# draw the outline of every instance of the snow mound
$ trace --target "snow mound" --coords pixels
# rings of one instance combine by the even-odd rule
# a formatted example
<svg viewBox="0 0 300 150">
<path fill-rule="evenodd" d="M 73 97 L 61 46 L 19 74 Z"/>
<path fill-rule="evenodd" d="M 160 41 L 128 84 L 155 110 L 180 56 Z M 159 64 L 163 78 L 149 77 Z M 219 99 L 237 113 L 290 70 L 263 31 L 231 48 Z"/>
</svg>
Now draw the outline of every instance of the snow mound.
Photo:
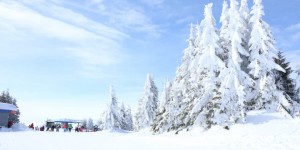
<svg viewBox="0 0 300 150">
<path fill-rule="evenodd" d="M 12 124 L 14 125 L 10 128 L 8 128 L 2 127 L 0 130 L 0 132 L 11 132 L 24 131 L 28 131 L 32 130 L 30 129 L 25 125 L 20 123 L 15 123 L 17 124 Z"/>
</svg>

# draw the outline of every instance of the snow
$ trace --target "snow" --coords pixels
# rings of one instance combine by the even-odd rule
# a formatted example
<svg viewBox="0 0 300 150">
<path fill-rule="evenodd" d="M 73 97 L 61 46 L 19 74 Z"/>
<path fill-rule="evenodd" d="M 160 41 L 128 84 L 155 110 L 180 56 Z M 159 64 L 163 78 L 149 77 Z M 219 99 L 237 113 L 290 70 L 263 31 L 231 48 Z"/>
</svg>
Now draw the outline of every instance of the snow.
<svg viewBox="0 0 300 150">
<path fill-rule="evenodd" d="M 26 125 L 17 123 L 15 124 L 13 124 L 11 128 L 8 128 L 4 127 L 0 128 L 0 132 L 10 132 L 25 131 L 29 131 L 32 129 L 29 129 Z"/>
<path fill-rule="evenodd" d="M 11 110 L 16 111 L 19 109 L 14 105 L 5 103 L 1 103 L 0 101 L 0 110 Z"/>
<path fill-rule="evenodd" d="M 124 149 L 133 150 L 154 150 L 152 149 L 158 150 L 162 149 L 166 150 L 170 149 L 183 150 L 215 149 L 244 150 L 263 150 L 267 149 L 278 150 L 294 150 L 299 149 L 300 145 L 299 141 L 300 135 L 300 120 L 290 119 L 277 112 L 259 111 L 253 111 L 248 113 L 247 122 L 231 126 L 230 130 L 226 130 L 217 125 L 207 131 L 203 131 L 199 128 L 196 128 L 188 132 L 182 131 L 177 136 L 174 132 L 158 135 L 154 135 L 147 129 L 142 130 L 139 132 L 112 131 L 90 132 L 77 133 L 73 132 L 69 133 L 59 132 L 44 132 L 34 131 L 12 132 L 0 132 L 0 150 L 42 150 L 61 150 L 65 149 L 80 150 L 84 149 L 93 150 L 105 149 L 114 150 Z"/>
</svg>

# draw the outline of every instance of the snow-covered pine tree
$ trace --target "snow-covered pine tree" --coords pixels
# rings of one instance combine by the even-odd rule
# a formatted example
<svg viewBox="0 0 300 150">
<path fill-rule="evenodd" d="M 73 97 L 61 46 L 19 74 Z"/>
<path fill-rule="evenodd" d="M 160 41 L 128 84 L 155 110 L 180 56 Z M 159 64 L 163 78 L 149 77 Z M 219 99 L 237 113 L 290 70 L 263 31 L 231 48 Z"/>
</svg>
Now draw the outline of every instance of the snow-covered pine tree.
<svg viewBox="0 0 300 150">
<path fill-rule="evenodd" d="M 290 73 L 291 75 L 292 71 L 291 67 L 289 67 L 289 62 L 287 62 L 282 54 L 283 53 L 279 51 L 278 54 L 278 58 L 275 58 L 275 62 L 285 70 L 285 72 L 274 70 L 273 71 L 275 78 L 276 87 L 280 90 L 279 98 L 281 103 L 280 108 L 287 112 L 292 116 L 290 117 L 299 117 L 300 115 L 300 106 L 298 97 L 296 93 L 297 90 L 296 89 L 295 81 L 294 80 L 290 78 Z"/>
<path fill-rule="evenodd" d="M 93 119 L 89 118 L 87 123 L 87 127 L 88 131 L 93 131 L 94 126 Z"/>
<path fill-rule="evenodd" d="M 121 118 L 120 116 L 118 104 L 116 95 L 115 94 L 113 87 L 111 85 L 110 90 L 110 102 L 107 109 L 104 114 L 104 118 L 103 122 L 104 126 L 104 130 L 119 129 L 121 128 Z"/>
<path fill-rule="evenodd" d="M 130 106 L 127 106 L 126 109 L 126 115 L 127 129 L 129 131 L 133 131 L 134 129 L 133 119 Z"/>
<path fill-rule="evenodd" d="M 170 96 L 172 85 L 172 83 L 167 80 L 165 84 L 164 88 L 162 92 L 159 106 L 159 111 L 161 112 L 165 110 L 167 105 L 170 101 L 171 97 Z"/>
<path fill-rule="evenodd" d="M 257 88 L 259 92 L 256 97 L 256 103 L 255 105 L 256 109 L 262 109 L 267 108 L 274 104 L 273 106 L 279 106 L 279 101 L 278 97 L 279 91 L 276 87 L 273 71 L 275 69 L 279 71 L 285 72 L 283 68 L 276 64 L 274 60 L 277 56 L 278 51 L 275 47 L 275 40 L 274 40 L 269 26 L 262 18 L 264 15 L 262 0 L 254 0 L 254 4 L 251 11 L 252 16 L 251 16 L 249 21 L 251 30 L 250 35 L 249 45 L 250 55 L 249 59 L 250 63 L 248 67 L 251 71 L 249 73 L 256 82 Z"/>
<path fill-rule="evenodd" d="M 204 15 L 204 19 L 201 21 L 200 26 L 202 29 L 201 39 L 200 43 L 197 43 L 201 49 L 201 53 L 195 57 L 193 61 L 193 65 L 191 67 L 191 76 L 192 90 L 190 94 L 192 96 L 194 96 L 190 98 L 193 99 L 192 103 L 192 107 L 189 111 L 189 118 L 190 123 L 187 121 L 187 126 L 195 125 L 199 125 L 205 128 L 209 128 L 211 124 L 211 118 L 212 118 L 211 114 L 214 106 L 208 104 L 212 99 L 217 88 L 217 79 L 221 71 L 221 70 L 225 69 L 225 63 L 216 55 L 220 52 L 222 52 L 222 49 L 220 45 L 220 40 L 218 34 L 218 29 L 217 31 L 215 20 L 212 14 L 212 8 L 213 4 L 211 3 L 205 6 Z"/>
<path fill-rule="evenodd" d="M 102 131 L 104 127 L 103 126 L 103 122 L 101 117 L 97 122 L 98 130 L 98 131 Z"/>
<path fill-rule="evenodd" d="M 240 30 L 241 38 L 242 42 L 241 45 L 247 52 L 249 54 L 249 48 L 248 44 L 250 32 L 249 34 L 249 20 L 250 16 L 248 4 L 248 0 L 241 0 L 241 3 L 239 11 L 241 18 L 241 26 Z M 247 68 L 250 62 L 249 61 L 249 55 L 245 55 L 241 55 L 241 59 L 243 60 L 241 65 L 241 69 L 247 73 L 249 72 L 249 69 Z"/>
<path fill-rule="evenodd" d="M 289 100 L 297 101 L 297 99 L 295 95 L 295 90 L 296 92 L 294 80 L 290 77 L 291 73 L 293 72 L 290 66 L 288 65 L 291 63 L 287 62 L 281 51 L 279 51 L 278 54 L 278 58 L 275 58 L 275 62 L 279 65 L 284 69 L 285 69 L 285 72 L 281 72 L 281 71 L 274 70 L 275 80 L 276 85 L 278 89 L 282 91 L 290 97 L 290 99 Z M 292 103 L 291 101 L 289 102 Z"/>
<path fill-rule="evenodd" d="M 87 129 L 87 119 L 83 119 L 82 126 L 84 129 Z"/>
<path fill-rule="evenodd" d="M 224 0 L 223 3 L 222 11 L 220 19 L 221 26 L 220 33 L 220 43 L 223 50 L 223 54 L 220 54 L 219 57 L 226 63 L 228 58 L 227 53 L 230 47 L 230 43 L 229 39 L 230 35 L 228 28 L 229 22 L 229 16 L 228 12 L 229 8 L 227 0 Z"/>
<path fill-rule="evenodd" d="M 241 64 L 244 64 L 244 61 L 248 58 L 249 54 L 248 50 L 248 46 L 246 46 L 248 39 L 247 41 L 248 31 L 247 26 L 248 22 L 242 17 L 238 9 L 238 4 L 237 0 L 230 0 L 230 7 L 228 11 L 228 15 L 229 19 L 227 34 L 228 35 L 227 39 L 229 42 L 227 46 L 227 51 L 231 53 L 227 55 L 229 59 L 230 56 L 230 60 L 227 60 L 227 64 L 228 68 L 233 67 L 238 70 L 236 71 L 245 70 L 242 68 L 246 68 Z M 245 5 L 241 10 L 243 11 L 243 15 L 246 17 L 247 13 L 244 7 L 246 7 Z"/>
<path fill-rule="evenodd" d="M 20 116 L 20 110 L 18 109 L 15 114 L 10 113 L 9 116 L 9 121 L 12 121 L 14 123 L 19 123 L 20 122 L 19 118 Z M 17 101 L 15 98 L 13 98 L 12 103 L 14 105 L 18 108 Z"/>
<path fill-rule="evenodd" d="M 120 112 L 121 125 L 120 123 L 121 126 L 121 129 L 126 130 L 127 130 L 127 123 L 126 116 L 126 112 L 125 107 L 123 102 L 121 105 Z"/>
<path fill-rule="evenodd" d="M 0 98 L 0 102 L 5 103 L 12 104 L 13 100 L 13 98 L 14 97 L 10 96 L 9 90 L 5 91 L 3 91 Z"/>
<path fill-rule="evenodd" d="M 249 8 L 248 4 L 248 0 L 241 0 L 241 2 L 239 12 L 241 16 L 245 23 L 247 23 L 246 27 L 247 26 L 248 28 L 248 24 L 250 16 Z M 246 46 L 248 47 L 247 44 Z"/>
<path fill-rule="evenodd" d="M 161 97 L 160 104 L 157 115 L 156 115 L 153 126 L 152 127 L 152 131 L 161 133 L 167 131 L 169 128 L 170 117 L 169 119 L 170 114 L 169 109 L 170 111 L 171 94 L 170 96 L 172 85 L 168 80 L 165 84 Z"/>
<path fill-rule="evenodd" d="M 141 130 L 140 129 L 152 126 L 154 119 L 155 118 L 158 106 L 158 90 L 150 74 L 148 74 L 144 88 L 144 94 L 139 103 L 138 110 L 136 117 L 137 125 L 137 130 Z"/>
<path fill-rule="evenodd" d="M 296 78 L 296 98 L 298 102 L 299 104 L 300 102 L 300 63 L 299 63 L 295 71 L 297 75 Z"/>
<path fill-rule="evenodd" d="M 190 90 L 190 72 L 189 68 L 191 64 L 192 59 L 195 57 L 196 53 L 200 51 L 201 50 L 196 50 L 196 44 L 195 46 L 196 41 L 201 41 L 201 30 L 199 26 L 200 25 L 195 25 L 191 24 L 190 29 L 190 34 L 188 39 L 187 40 L 189 46 L 183 51 L 183 57 L 181 63 L 181 65 L 177 68 L 176 73 L 175 79 L 172 86 L 170 93 L 170 102 L 168 102 L 168 111 L 160 115 L 167 116 L 169 117 L 164 117 L 160 122 L 165 127 L 162 127 L 162 130 L 166 130 L 168 131 L 177 129 L 177 128 L 183 124 L 182 118 L 186 118 L 184 117 L 187 116 L 187 113 L 182 113 L 185 109 L 187 106 L 187 102 L 189 101 L 182 101 L 182 99 L 187 99 L 188 94 Z M 158 128 L 156 127 L 160 123 L 156 124 L 155 123 L 155 127 L 153 129 L 154 132 L 161 132 L 159 126 Z M 181 115 L 181 117 L 178 116 Z"/>
<path fill-rule="evenodd" d="M 141 117 L 142 107 L 142 103 L 143 105 L 142 99 L 139 99 L 138 104 L 137 112 L 134 116 L 135 120 L 134 121 L 134 129 L 135 131 L 139 131 L 140 129 L 140 125 L 141 119 L 142 115 Z"/>
<path fill-rule="evenodd" d="M 230 35 L 227 37 L 229 42 L 227 46 L 227 67 L 220 72 L 220 76 L 218 78 L 218 88 L 215 92 L 215 94 L 211 101 L 209 101 L 208 106 L 204 107 L 211 113 L 209 113 L 211 121 L 210 120 L 211 124 L 216 124 L 221 125 L 225 127 L 230 125 L 240 120 L 245 120 L 245 115 L 244 104 L 246 100 L 245 91 L 249 89 L 253 84 L 251 78 L 244 72 L 243 67 L 244 61 L 248 58 L 249 54 L 246 46 L 247 40 L 247 24 L 240 14 L 238 10 L 238 2 L 235 0 L 230 0 L 230 7 L 228 13 L 229 21 L 228 26 L 228 30 L 226 30 L 231 32 L 226 34 Z"/>
<path fill-rule="evenodd" d="M 132 131 L 133 129 L 133 123 L 132 118 L 131 111 L 130 107 L 127 108 L 127 110 L 122 102 L 122 104 L 120 109 L 121 125 L 121 129 L 129 131 Z"/>
<path fill-rule="evenodd" d="M 192 61 L 197 53 L 198 52 L 200 52 L 200 48 L 195 45 L 195 44 L 200 42 L 201 40 L 201 30 L 199 25 L 195 25 L 191 24 L 190 29 L 190 33 L 189 37 L 187 41 L 188 42 L 188 46 L 183 52 L 183 56 L 181 64 L 177 69 L 175 79 L 173 83 L 170 95 L 171 99 L 171 101 L 169 105 L 169 116 L 168 120 L 164 120 L 161 122 L 168 122 L 168 126 L 167 130 L 174 130 L 180 127 L 181 126 L 185 126 L 183 118 L 187 118 L 188 114 L 187 112 L 184 112 L 187 108 L 189 104 L 187 104 L 192 102 L 189 98 L 188 100 L 189 93 L 191 90 L 191 85 L 190 81 L 191 75 L 190 68 Z"/>
</svg>

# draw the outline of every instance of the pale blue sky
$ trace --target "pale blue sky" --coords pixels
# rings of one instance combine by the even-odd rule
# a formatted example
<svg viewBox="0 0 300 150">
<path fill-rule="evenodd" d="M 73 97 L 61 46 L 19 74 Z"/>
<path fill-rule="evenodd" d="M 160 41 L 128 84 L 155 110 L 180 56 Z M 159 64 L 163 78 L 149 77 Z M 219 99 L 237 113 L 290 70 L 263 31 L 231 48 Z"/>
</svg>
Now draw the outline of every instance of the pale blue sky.
<svg viewBox="0 0 300 150">
<path fill-rule="evenodd" d="M 99 118 L 108 101 L 108 93 L 109 85 L 114 85 L 119 102 L 123 102 L 130 105 L 134 111 L 138 100 L 141 96 L 147 73 L 151 73 L 154 77 L 157 86 L 161 89 L 167 78 L 171 79 L 175 76 L 176 67 L 179 65 L 183 49 L 188 45 L 185 41 L 189 33 L 189 24 L 198 22 L 202 19 L 204 5 L 210 2 L 214 3 L 214 16 L 219 20 L 222 2 L 221 0 L 191 0 L 187 1 L 177 0 L 52 0 L 1 0 L 0 7 L 0 90 L 10 89 L 11 94 L 17 98 L 21 110 L 23 122 L 41 122 L 47 118 L 55 118 L 70 117 L 76 119 L 91 117 L 95 119 Z M 288 58 L 294 64 L 300 59 L 300 5 L 298 0 L 279 1 L 275 0 L 263 0 L 266 15 L 265 20 L 272 26 L 274 35 L 277 41 L 277 47 L 283 50 Z"/>
</svg>

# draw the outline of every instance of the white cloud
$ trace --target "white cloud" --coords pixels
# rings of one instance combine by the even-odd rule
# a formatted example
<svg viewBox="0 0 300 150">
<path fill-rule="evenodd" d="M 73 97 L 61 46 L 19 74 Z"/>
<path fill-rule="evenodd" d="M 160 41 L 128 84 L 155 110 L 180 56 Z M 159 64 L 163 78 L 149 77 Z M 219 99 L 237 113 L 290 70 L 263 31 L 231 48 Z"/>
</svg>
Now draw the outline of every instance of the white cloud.
<svg viewBox="0 0 300 150">
<path fill-rule="evenodd" d="M 4 1 L 0 2 L 0 31 L 1 39 L 14 43 L 21 43 L 32 42 L 32 44 L 26 44 L 27 47 L 23 47 L 20 44 L 18 48 L 19 49 L 30 51 L 33 49 L 37 49 L 36 46 L 40 46 L 39 50 L 49 51 L 49 53 L 55 53 L 55 51 L 60 51 L 64 50 L 64 52 L 60 52 L 62 56 L 66 53 L 77 61 L 82 62 L 83 66 L 102 67 L 100 66 L 114 64 L 122 62 L 124 58 L 128 54 L 123 54 L 121 50 L 123 40 L 129 37 L 129 36 L 115 29 L 98 22 L 93 21 L 78 13 L 66 8 L 56 5 L 52 5 L 41 0 L 37 0 L 38 6 L 35 2 L 30 5 L 25 1 L 22 3 L 15 1 Z M 3 52 L 3 47 L 12 47 L 7 44 L 3 43 L 1 44 Z M 45 44 L 43 45 L 37 43 L 33 43 L 38 41 Z M 55 43 L 54 50 L 52 44 Z M 19 53 L 14 54 L 19 56 Z M 32 9 L 33 6 L 36 9 Z M 18 45 L 15 45 L 15 49 Z"/>
<path fill-rule="evenodd" d="M 291 25 L 285 29 L 285 33 L 286 32 L 291 35 L 291 41 L 292 39 L 295 43 L 296 42 L 300 41 L 300 23 L 292 25 Z"/>
<path fill-rule="evenodd" d="M 95 13 L 100 16 L 103 16 L 107 21 L 108 19 L 109 24 L 127 33 L 130 32 L 135 32 L 144 33 L 153 36 L 158 37 L 162 33 L 162 29 L 158 25 L 154 23 L 150 16 L 143 11 L 143 7 L 134 3 L 130 1 L 124 0 L 125 1 L 113 0 L 99 0 L 101 1 L 93 0 L 89 0 L 87 4 L 85 5 L 79 4 L 79 3 L 67 1 L 69 2 L 66 2 L 80 9 L 83 9 L 90 12 Z M 160 0 L 152 1 L 154 2 L 152 3 L 157 5 L 162 3 L 164 1 Z M 150 4 L 150 0 L 148 3 Z"/>
<path fill-rule="evenodd" d="M 300 62 L 300 50 L 291 50 L 289 51 L 284 51 L 284 56 L 285 56 L 287 61 L 290 62 L 290 65 L 294 70 L 296 67 Z"/>
<path fill-rule="evenodd" d="M 161 6 L 164 2 L 166 0 L 142 0 L 142 2 L 150 6 Z"/>
<path fill-rule="evenodd" d="M 291 40 L 296 42 L 297 40 L 297 42 L 300 41 L 300 23 L 296 24 L 291 25 L 285 29 L 285 32 L 289 33 L 290 35 L 291 33 Z"/>
<path fill-rule="evenodd" d="M 292 25 L 291 25 L 288 27 L 287 28 L 288 31 L 300 30 L 300 23 Z"/>
<path fill-rule="evenodd" d="M 152 23 L 150 19 L 142 12 L 136 9 L 128 8 L 121 10 L 117 10 L 113 13 L 116 13 L 110 17 L 111 21 L 112 22 L 124 28 L 131 29 L 132 29 L 139 32 L 143 32 L 147 33 L 151 35 L 158 36 L 161 34 L 161 31 L 157 25 L 153 24 Z"/>
<path fill-rule="evenodd" d="M 274 34 L 275 40 L 276 38 L 278 48 L 284 50 L 292 50 L 299 49 L 300 33 L 300 23 L 296 24 L 294 24 L 287 27 L 281 28 L 283 27 L 272 27 L 272 30 Z"/>
<path fill-rule="evenodd" d="M 194 19 L 194 17 L 192 16 L 186 16 L 188 17 L 184 17 L 177 20 L 176 21 L 177 24 L 187 24 L 191 23 Z"/>
</svg>

